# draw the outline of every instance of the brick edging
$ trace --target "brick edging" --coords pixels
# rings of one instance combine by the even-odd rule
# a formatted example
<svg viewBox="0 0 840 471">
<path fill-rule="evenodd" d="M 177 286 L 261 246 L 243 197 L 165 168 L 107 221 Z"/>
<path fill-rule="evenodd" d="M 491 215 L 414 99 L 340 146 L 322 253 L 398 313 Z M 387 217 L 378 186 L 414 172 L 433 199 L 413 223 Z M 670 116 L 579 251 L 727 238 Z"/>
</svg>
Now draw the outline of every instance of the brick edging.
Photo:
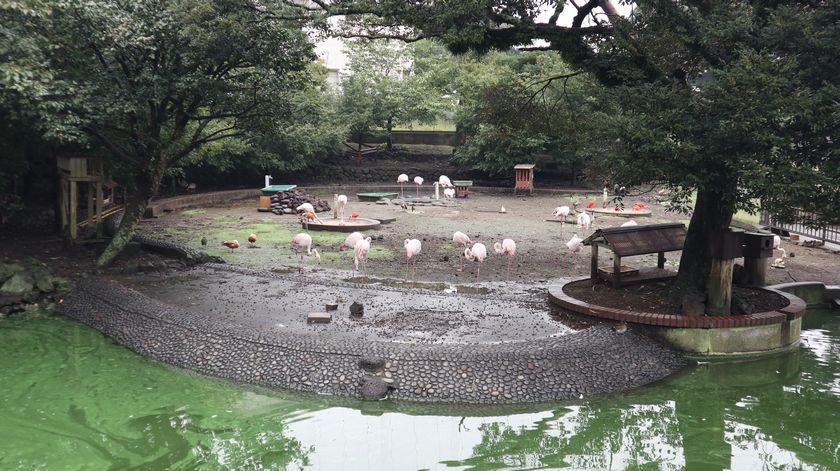
<svg viewBox="0 0 840 471">
<path fill-rule="evenodd" d="M 761 312 L 745 315 L 713 316 L 678 315 L 661 314 L 620 309 L 592 304 L 575 298 L 567 294 L 563 289 L 570 284 L 587 280 L 588 276 L 571 280 L 563 284 L 552 285 L 548 290 L 551 302 L 563 308 L 579 314 L 619 321 L 648 325 L 681 328 L 699 328 L 706 329 L 748 327 L 776 324 L 803 317 L 806 307 L 806 303 L 796 296 L 778 290 L 767 288 L 762 289 L 782 296 L 788 300 L 788 305 L 776 311 Z"/>
</svg>

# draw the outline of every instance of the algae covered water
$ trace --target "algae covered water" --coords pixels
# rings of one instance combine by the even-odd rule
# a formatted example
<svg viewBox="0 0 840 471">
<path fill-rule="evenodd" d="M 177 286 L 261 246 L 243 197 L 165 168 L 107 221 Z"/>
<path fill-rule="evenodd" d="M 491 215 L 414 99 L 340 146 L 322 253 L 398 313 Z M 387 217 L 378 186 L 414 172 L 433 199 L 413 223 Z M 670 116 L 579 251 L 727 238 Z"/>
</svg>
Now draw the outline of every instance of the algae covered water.
<svg viewBox="0 0 840 471">
<path fill-rule="evenodd" d="M 802 349 L 784 356 L 752 362 L 698 365 L 660 383 L 624 394 L 573 403 L 498 409 L 418 406 L 388 402 L 364 403 L 278 393 L 206 378 L 143 359 L 91 329 L 62 317 L 38 312 L 0 321 L 0 466 L 1 470 L 164 469 L 306 469 L 329 470 L 501 469 L 840 469 L 840 313 L 812 311 L 805 316 Z"/>
</svg>

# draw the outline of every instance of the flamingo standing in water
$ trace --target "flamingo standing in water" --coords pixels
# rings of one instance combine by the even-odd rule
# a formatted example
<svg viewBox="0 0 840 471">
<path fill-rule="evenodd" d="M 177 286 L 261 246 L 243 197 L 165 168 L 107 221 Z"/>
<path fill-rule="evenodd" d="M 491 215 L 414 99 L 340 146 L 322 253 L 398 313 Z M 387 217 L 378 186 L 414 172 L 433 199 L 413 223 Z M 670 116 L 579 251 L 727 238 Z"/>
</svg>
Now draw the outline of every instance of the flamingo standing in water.
<svg viewBox="0 0 840 471">
<path fill-rule="evenodd" d="M 354 277 L 355 275 L 355 271 L 358 271 L 360 262 L 361 262 L 362 268 L 363 277 L 366 277 L 366 262 L 370 248 L 371 242 L 371 237 L 367 237 L 356 241 L 354 249 Z"/>
<path fill-rule="evenodd" d="M 573 269 L 576 271 L 579 254 L 583 249 L 583 239 L 574 234 L 570 240 L 566 243 L 566 247 L 574 254 L 574 264 Z"/>
<path fill-rule="evenodd" d="M 477 261 L 476 281 L 480 280 L 479 279 L 480 273 L 480 269 L 482 262 L 486 259 L 487 255 L 487 250 L 485 245 L 481 243 L 474 243 L 471 248 L 465 249 L 464 254 L 465 258 L 471 261 Z"/>
<path fill-rule="evenodd" d="M 404 239 L 404 246 L 406 251 L 407 261 L 407 268 L 409 264 L 413 265 L 413 277 L 416 276 L 416 263 L 417 255 L 421 252 L 422 246 L 421 242 L 417 239 Z"/>
<path fill-rule="evenodd" d="M 504 239 L 502 243 L 496 242 L 494 245 L 494 250 L 497 254 L 501 254 L 505 253 L 508 255 L 507 274 L 507 278 L 510 279 L 510 273 L 512 261 L 515 255 L 516 251 L 516 243 L 511 239 Z"/>
<path fill-rule="evenodd" d="M 337 213 L 340 220 L 340 225 L 344 225 L 344 214 L 348 199 L 346 195 L 339 195 L 336 197 Z"/>
<path fill-rule="evenodd" d="M 454 246 L 463 246 L 459 251 L 459 256 L 460 265 L 458 271 L 463 271 L 463 260 L 462 255 L 464 250 L 470 247 L 472 243 L 469 237 L 464 233 L 457 230 L 453 235 L 452 241 Z"/>
<path fill-rule="evenodd" d="M 353 232 L 347 236 L 344 242 L 339 246 L 339 250 L 342 251 L 347 250 L 351 248 L 355 248 L 356 243 L 360 240 L 366 238 L 363 234 L 359 232 Z"/>
<path fill-rule="evenodd" d="M 422 184 L 424 180 L 422 177 L 418 176 L 417 175 L 414 179 L 415 184 L 417 185 L 417 190 L 416 195 L 419 199 L 419 189 Z"/>
<path fill-rule="evenodd" d="M 405 198 L 404 197 L 404 183 L 406 183 L 410 180 L 407 174 L 400 174 L 397 179 L 397 182 L 400 183 L 401 191 L 401 197 Z"/>
<path fill-rule="evenodd" d="M 561 227 L 561 235 L 563 234 L 564 224 L 565 226 L 566 217 L 570 214 L 570 210 L 569 206 L 562 206 L 556 207 L 552 216 L 562 218 L 560 219 Z"/>
<path fill-rule="evenodd" d="M 299 272 L 303 272 L 303 258 L 304 254 L 309 255 L 314 255 L 319 264 L 321 259 L 317 249 L 312 249 L 312 237 L 306 233 L 298 233 L 290 242 L 290 244 L 297 254 L 299 258 Z"/>
</svg>

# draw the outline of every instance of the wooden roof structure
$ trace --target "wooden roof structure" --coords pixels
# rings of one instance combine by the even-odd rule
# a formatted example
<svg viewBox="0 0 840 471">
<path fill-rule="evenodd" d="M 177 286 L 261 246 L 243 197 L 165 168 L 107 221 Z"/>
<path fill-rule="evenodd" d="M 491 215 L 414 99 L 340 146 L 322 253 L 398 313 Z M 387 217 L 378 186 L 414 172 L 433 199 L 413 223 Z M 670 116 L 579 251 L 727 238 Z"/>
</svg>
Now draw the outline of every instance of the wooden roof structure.
<svg viewBox="0 0 840 471">
<path fill-rule="evenodd" d="M 618 287 L 627 282 L 663 279 L 672 276 L 672 272 L 665 269 L 665 252 L 682 250 L 685 242 L 686 228 L 682 223 L 669 223 L 607 228 L 597 230 L 583 241 L 583 245 L 592 246 L 591 265 L 591 279 L 593 283 L 600 277 L 612 282 L 613 286 Z M 639 270 L 621 264 L 622 257 L 649 254 L 658 253 L 657 269 L 643 273 Z M 598 267 L 598 250 L 599 246 L 609 249 L 614 252 L 613 267 Z"/>
<path fill-rule="evenodd" d="M 621 257 L 682 250 L 686 235 L 686 227 L 680 223 L 669 223 L 599 229 L 583 241 L 584 246 L 597 244 L 608 248 Z"/>
</svg>

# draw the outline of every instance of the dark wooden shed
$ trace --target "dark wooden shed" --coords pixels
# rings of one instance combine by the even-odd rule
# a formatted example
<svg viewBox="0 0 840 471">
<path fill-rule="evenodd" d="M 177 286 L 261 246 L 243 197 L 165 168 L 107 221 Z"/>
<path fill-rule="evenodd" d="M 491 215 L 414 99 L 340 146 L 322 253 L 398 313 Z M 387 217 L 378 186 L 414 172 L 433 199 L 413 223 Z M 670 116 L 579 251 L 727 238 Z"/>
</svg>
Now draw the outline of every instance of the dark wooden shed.
<svg viewBox="0 0 840 471">
<path fill-rule="evenodd" d="M 609 281 L 616 287 L 633 282 L 648 281 L 669 278 L 675 273 L 665 269 L 665 252 L 683 250 L 686 234 L 686 227 L 680 223 L 670 223 L 607 228 L 598 230 L 583 241 L 584 245 L 591 246 L 591 278 L 594 283 L 599 277 Z M 658 253 L 657 269 L 641 270 L 622 265 L 622 258 L 630 256 Z M 614 260 L 613 267 L 598 267 L 598 247 L 607 248 L 614 253 Z"/>
</svg>

